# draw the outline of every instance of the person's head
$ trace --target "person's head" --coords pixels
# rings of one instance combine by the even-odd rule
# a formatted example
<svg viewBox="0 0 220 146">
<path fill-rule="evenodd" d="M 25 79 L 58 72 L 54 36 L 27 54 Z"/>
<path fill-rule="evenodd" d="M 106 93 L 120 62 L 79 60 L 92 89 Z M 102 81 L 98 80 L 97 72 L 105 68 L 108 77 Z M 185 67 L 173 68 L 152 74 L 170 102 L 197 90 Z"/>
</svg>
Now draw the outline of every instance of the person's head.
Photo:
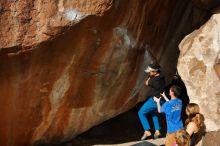
<svg viewBox="0 0 220 146">
<path fill-rule="evenodd" d="M 198 104 L 194 103 L 189 103 L 186 108 L 186 113 L 188 117 L 187 121 L 186 119 L 186 124 L 188 124 L 190 122 L 194 122 L 198 128 L 199 129 L 203 127 L 204 125 L 204 120 L 205 120 L 203 115 L 201 114 L 200 113 L 200 109 Z"/>
<path fill-rule="evenodd" d="M 185 130 L 179 130 L 175 133 L 175 137 L 176 143 L 178 146 L 190 146 L 190 139 L 191 141 L 190 136 Z"/>
<path fill-rule="evenodd" d="M 176 85 L 172 85 L 170 88 L 170 90 L 169 94 L 171 97 L 175 96 L 173 97 L 178 97 L 180 95 L 181 91 L 180 87 Z"/>
<path fill-rule="evenodd" d="M 150 64 L 145 70 L 146 73 L 149 73 L 150 76 L 155 76 L 160 73 L 160 66 L 155 64 Z"/>
<path fill-rule="evenodd" d="M 195 103 L 189 103 L 186 108 L 186 113 L 188 116 L 191 115 L 199 113 L 200 111 L 199 105 Z"/>
</svg>

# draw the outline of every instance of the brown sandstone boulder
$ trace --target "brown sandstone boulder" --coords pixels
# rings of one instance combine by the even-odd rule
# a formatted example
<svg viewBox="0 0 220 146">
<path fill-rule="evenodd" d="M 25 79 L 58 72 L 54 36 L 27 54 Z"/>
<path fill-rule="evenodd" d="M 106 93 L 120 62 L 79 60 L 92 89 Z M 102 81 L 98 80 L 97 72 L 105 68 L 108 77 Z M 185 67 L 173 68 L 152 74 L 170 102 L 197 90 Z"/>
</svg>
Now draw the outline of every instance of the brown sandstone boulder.
<svg viewBox="0 0 220 146">
<path fill-rule="evenodd" d="M 85 0 L 35 1 L 17 0 L 19 1 L 1 1 L 0 26 L 0 71 L 0 114 L 1 118 L 0 125 L 0 145 L 9 146 L 20 146 L 34 144 L 48 144 L 60 142 L 68 140 L 96 125 L 106 120 L 132 108 L 144 95 L 144 69 L 152 60 L 151 56 L 144 45 L 148 43 L 148 49 L 152 49 L 160 45 L 166 32 L 175 2 L 172 3 L 156 1 L 152 2 L 143 1 L 137 2 L 132 0 L 128 1 L 94 0 L 95 1 Z M 152 17 L 157 14 L 157 18 Z M 155 36 L 160 40 L 154 39 Z M 165 9 L 169 6 L 171 9 Z"/>
</svg>

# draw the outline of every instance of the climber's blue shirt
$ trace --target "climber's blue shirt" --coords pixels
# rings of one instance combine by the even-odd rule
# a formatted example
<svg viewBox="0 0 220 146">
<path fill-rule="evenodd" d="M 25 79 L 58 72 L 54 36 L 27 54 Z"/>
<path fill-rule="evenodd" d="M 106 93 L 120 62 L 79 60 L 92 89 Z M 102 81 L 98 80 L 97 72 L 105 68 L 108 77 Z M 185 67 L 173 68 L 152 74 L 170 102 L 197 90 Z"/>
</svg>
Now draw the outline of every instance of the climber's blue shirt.
<svg viewBox="0 0 220 146">
<path fill-rule="evenodd" d="M 164 103 L 161 108 L 161 112 L 164 113 L 165 113 L 166 117 L 167 125 L 167 133 L 172 133 L 177 131 L 178 130 L 183 129 L 183 124 L 181 118 L 182 105 L 182 101 L 180 99 L 176 98 L 177 99 L 172 99 Z"/>
</svg>

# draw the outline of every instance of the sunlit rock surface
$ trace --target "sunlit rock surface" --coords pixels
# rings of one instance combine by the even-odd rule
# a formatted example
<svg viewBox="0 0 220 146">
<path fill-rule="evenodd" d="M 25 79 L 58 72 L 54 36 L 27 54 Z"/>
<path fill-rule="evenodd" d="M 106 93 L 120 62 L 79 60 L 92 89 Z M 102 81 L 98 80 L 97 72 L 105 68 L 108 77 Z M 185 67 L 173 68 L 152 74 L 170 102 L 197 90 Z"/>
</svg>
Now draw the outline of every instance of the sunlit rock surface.
<svg viewBox="0 0 220 146">
<path fill-rule="evenodd" d="M 61 0 L 57 1 L 51 0 L 44 1 L 40 0 L 20 0 L 14 1 L 0 1 L 0 19 L 5 21 L 1 21 L 0 33 L 1 37 L 0 42 L 2 48 L 17 46 L 19 45 L 24 46 L 30 46 L 35 45 L 41 42 L 49 39 L 53 36 L 60 32 L 66 27 L 74 23 L 76 23 L 84 18 L 89 15 L 103 15 L 104 12 L 109 9 L 112 4 L 112 0 L 95 0 L 91 1 L 87 0 Z"/>
<path fill-rule="evenodd" d="M 220 130 L 220 69 L 220 14 L 214 14 L 210 19 L 210 20 L 197 30 L 196 30 L 189 35 L 185 37 L 179 46 L 181 53 L 178 62 L 178 70 L 180 74 L 186 85 L 191 102 L 194 102 L 199 104 L 201 108 L 201 112 L 204 114 L 207 131 L 215 131 Z"/>
<path fill-rule="evenodd" d="M 208 17 L 207 12 L 199 10 L 192 5 L 191 1 L 180 1 L 172 0 L 168 1 L 156 0 L 75 0 L 51 0 L 47 1 L 33 0 L 0 1 L 0 116 L 0 146 L 21 146 L 35 144 L 51 144 L 66 141 L 100 123 L 132 108 L 138 101 L 143 100 L 145 95 L 148 95 L 144 86 L 144 68 L 151 62 L 157 60 L 163 68 L 165 74 L 168 78 L 175 73 L 179 51 L 177 46 L 182 38 L 187 34 L 202 24 Z"/>
</svg>

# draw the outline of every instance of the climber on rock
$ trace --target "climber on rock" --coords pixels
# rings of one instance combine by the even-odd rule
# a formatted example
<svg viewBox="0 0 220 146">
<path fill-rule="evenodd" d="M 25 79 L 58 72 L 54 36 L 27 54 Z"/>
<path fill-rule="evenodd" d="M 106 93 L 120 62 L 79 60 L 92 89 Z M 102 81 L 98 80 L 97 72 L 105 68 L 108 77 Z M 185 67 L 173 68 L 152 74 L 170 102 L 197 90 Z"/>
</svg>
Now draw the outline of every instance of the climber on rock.
<svg viewBox="0 0 220 146">
<path fill-rule="evenodd" d="M 138 112 L 138 115 L 141 123 L 144 130 L 144 133 L 142 137 L 141 136 L 141 140 L 145 140 L 147 138 L 151 137 L 152 133 L 151 135 L 150 129 L 151 129 L 147 118 L 147 114 L 151 114 L 152 116 L 154 127 L 155 132 L 154 134 L 154 138 L 158 138 L 161 134 L 159 130 L 161 129 L 160 124 L 158 118 L 157 104 L 156 103 L 153 99 L 154 96 L 158 97 L 164 90 L 166 84 L 164 75 L 162 73 L 159 65 L 151 64 L 150 64 L 145 71 L 147 73 L 149 73 L 149 76 L 145 83 L 145 85 L 149 86 L 152 90 L 152 94 L 150 98 L 145 102 Z M 161 104 L 163 102 L 165 102 L 165 100 L 161 100 Z"/>
</svg>

